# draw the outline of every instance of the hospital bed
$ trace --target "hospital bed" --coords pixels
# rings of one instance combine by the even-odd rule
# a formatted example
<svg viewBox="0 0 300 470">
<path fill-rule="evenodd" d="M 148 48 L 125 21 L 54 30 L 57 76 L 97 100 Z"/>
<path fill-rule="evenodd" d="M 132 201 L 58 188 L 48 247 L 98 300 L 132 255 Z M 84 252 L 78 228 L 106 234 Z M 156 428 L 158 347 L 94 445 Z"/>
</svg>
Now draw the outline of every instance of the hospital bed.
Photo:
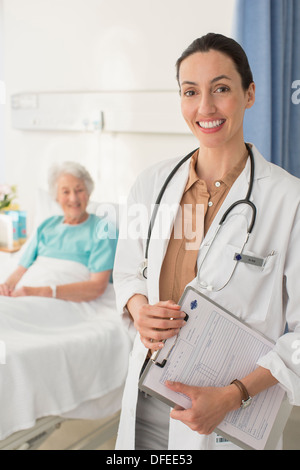
<svg viewBox="0 0 300 470">
<path fill-rule="evenodd" d="M 37 420 L 34 426 L 31 427 L 12 434 L 0 442 L 0 450 L 38 450 L 43 443 L 55 432 L 60 428 L 62 424 L 66 421 L 70 422 L 70 419 L 57 416 L 49 416 Z M 119 422 L 120 411 L 107 417 L 106 419 L 100 420 L 96 427 L 91 428 L 91 430 L 83 434 L 65 447 L 62 449 L 67 450 L 95 450 L 103 445 L 112 438 L 116 436 Z"/>
<path fill-rule="evenodd" d="M 90 435 L 75 445 L 78 449 L 91 449 L 97 447 L 116 434 L 123 390 L 132 342 L 116 310 L 113 285 L 111 283 L 104 295 L 96 301 L 79 303 L 35 297 L 18 299 L 0 297 L 0 340 L 5 347 L 5 361 L 0 362 L 0 449 L 37 449 L 46 438 L 68 419 L 100 420 L 100 425 Z M 46 192 L 39 190 L 37 216 L 36 223 L 49 216 L 59 212 L 59 208 L 51 200 Z M 89 211 L 103 215 L 98 203 L 90 203 Z M 69 271 L 74 269 L 74 265 L 66 263 L 63 275 L 68 275 Z M 47 275 L 51 273 L 51 261 L 47 265 Z M 20 255 L 14 255 L 12 269 Z"/>
</svg>

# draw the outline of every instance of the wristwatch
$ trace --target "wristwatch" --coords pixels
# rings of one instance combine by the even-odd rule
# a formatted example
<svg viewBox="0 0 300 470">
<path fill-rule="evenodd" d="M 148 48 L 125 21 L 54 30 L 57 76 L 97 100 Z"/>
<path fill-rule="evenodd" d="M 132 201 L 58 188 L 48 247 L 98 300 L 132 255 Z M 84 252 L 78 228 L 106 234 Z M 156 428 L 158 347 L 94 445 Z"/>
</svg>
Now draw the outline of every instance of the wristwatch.
<svg viewBox="0 0 300 470">
<path fill-rule="evenodd" d="M 241 393 L 242 397 L 241 408 L 243 409 L 247 407 L 251 404 L 252 400 L 252 398 L 249 394 L 246 388 L 242 382 L 237 379 L 235 379 L 230 383 L 236 385 L 239 389 Z"/>
</svg>

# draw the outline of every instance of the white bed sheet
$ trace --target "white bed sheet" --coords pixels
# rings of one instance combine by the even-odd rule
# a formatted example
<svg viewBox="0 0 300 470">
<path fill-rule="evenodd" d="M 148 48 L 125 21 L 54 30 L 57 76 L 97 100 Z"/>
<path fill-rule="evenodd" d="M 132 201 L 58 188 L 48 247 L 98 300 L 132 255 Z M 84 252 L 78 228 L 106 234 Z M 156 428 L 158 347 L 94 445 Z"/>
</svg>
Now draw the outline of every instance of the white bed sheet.
<svg viewBox="0 0 300 470">
<path fill-rule="evenodd" d="M 128 359 L 131 348 L 131 341 L 121 322 L 121 319 L 116 310 L 114 288 L 111 283 L 102 297 L 95 301 L 78 303 L 39 297 L 22 297 L 18 298 L 0 297 L 0 339 L 6 345 L 6 364 L 0 364 L 0 400 L 1 404 L 0 435 L 1 440 L 17 431 L 32 427 L 37 419 L 49 415 L 86 418 L 95 418 L 108 416 L 116 411 L 121 402 L 122 389 L 127 372 Z M 53 282 L 58 284 L 83 280 L 89 276 L 88 269 L 76 262 L 39 258 L 33 269 L 30 268 L 22 280 L 23 285 L 48 285 Z"/>
</svg>

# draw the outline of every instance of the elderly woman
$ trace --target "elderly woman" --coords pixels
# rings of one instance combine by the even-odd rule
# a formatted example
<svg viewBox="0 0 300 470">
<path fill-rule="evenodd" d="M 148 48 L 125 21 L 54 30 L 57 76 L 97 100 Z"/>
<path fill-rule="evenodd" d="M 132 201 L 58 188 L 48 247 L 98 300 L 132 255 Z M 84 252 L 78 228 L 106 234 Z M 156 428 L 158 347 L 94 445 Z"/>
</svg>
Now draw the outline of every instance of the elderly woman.
<svg viewBox="0 0 300 470">
<path fill-rule="evenodd" d="M 0 294 L 13 297 L 24 296 L 32 296 L 55 297 L 59 299 L 78 302 L 95 300 L 104 293 L 110 280 L 114 259 L 116 244 L 116 239 L 105 237 L 100 238 L 99 234 L 104 232 L 103 227 L 104 221 L 95 215 L 87 213 L 87 207 L 90 195 L 94 187 L 91 177 L 85 168 L 79 164 L 71 162 L 66 162 L 61 165 L 53 167 L 49 176 L 49 185 L 50 191 L 63 210 L 63 215 L 50 217 L 39 226 L 35 235 L 20 260 L 18 267 L 0 287 Z M 49 258 L 53 260 L 67 260 L 80 263 L 89 271 L 89 279 L 60 285 L 55 284 L 38 286 L 26 285 L 26 276 L 41 257 L 46 264 L 51 262 Z M 23 278 L 25 283 L 21 287 L 17 286 Z M 55 266 L 59 270 L 60 265 L 58 261 Z"/>
</svg>

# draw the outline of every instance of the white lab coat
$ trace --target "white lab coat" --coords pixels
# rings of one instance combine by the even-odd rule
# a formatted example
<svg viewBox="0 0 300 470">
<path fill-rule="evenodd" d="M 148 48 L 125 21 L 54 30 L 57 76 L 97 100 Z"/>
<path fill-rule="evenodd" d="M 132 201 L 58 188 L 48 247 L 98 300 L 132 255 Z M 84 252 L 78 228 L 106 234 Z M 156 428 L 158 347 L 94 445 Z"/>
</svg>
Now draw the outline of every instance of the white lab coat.
<svg viewBox="0 0 300 470">
<path fill-rule="evenodd" d="M 300 355 L 295 348 L 300 348 L 300 287 L 299 283 L 300 261 L 300 180 L 290 175 L 282 169 L 266 161 L 252 145 L 255 162 L 254 184 L 251 199 L 257 207 L 256 224 L 244 251 L 266 260 L 264 269 L 240 262 L 228 285 L 219 292 L 203 292 L 221 305 L 276 342 L 275 349 L 260 359 L 259 364 L 270 370 L 286 391 L 291 404 L 300 406 Z M 147 219 L 143 208 L 147 208 L 149 214 L 163 183 L 177 161 L 169 160 L 152 167 L 140 175 L 130 193 L 127 210 L 128 217 L 121 226 L 114 271 L 114 282 L 119 308 L 125 323 L 135 336 L 124 394 L 117 445 L 117 449 L 134 449 L 135 415 L 139 374 L 147 353 L 124 307 L 130 297 L 136 293 L 144 294 L 152 305 L 159 301 L 159 275 L 175 216 L 174 204 L 179 204 L 189 174 L 189 160 L 180 168 L 168 186 L 161 203 L 162 208 L 158 211 L 156 227 L 160 226 L 160 230 L 154 230 L 149 249 L 148 281 L 140 280 L 137 274 L 138 268 L 144 257 L 146 235 L 139 237 L 136 230 L 133 237 L 132 227 L 137 228 L 137 214 L 143 212 L 143 219 Z M 229 217 L 215 242 L 216 250 L 214 262 L 204 263 L 201 271 L 206 282 L 219 286 L 226 279 L 234 254 L 241 247 L 251 215 L 248 205 L 239 205 L 233 211 L 234 215 Z M 169 449 L 210 449 L 214 440 L 211 436 L 200 435 L 178 421 L 170 419 Z M 249 186 L 250 164 L 249 158 L 245 168 L 236 180 L 204 239 L 199 250 L 198 266 L 223 214 L 232 203 L 245 197 Z M 174 217 L 167 218 L 165 209 L 169 206 Z M 145 235 L 148 228 L 149 218 L 142 223 Z M 283 335 L 287 321 L 290 332 Z M 190 284 L 197 287 L 196 279 Z M 161 210 L 164 215 L 160 218 Z"/>
</svg>

